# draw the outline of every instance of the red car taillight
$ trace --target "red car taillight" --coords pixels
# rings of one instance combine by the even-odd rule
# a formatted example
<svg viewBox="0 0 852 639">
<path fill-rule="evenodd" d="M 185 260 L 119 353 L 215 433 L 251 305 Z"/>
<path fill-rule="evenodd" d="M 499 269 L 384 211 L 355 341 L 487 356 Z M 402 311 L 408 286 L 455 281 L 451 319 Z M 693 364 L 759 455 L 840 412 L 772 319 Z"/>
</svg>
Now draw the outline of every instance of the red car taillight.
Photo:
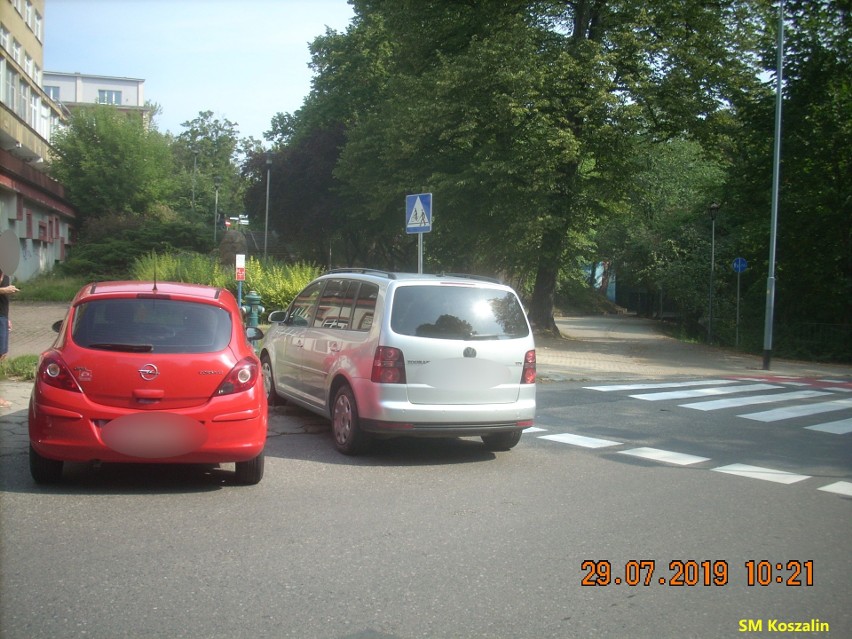
<svg viewBox="0 0 852 639">
<path fill-rule="evenodd" d="M 534 384 L 536 381 L 536 357 L 535 350 L 531 350 L 526 353 L 523 366 L 521 384 Z"/>
<path fill-rule="evenodd" d="M 406 383 L 405 366 L 403 352 L 398 348 L 378 346 L 375 352 L 371 376 L 371 381 L 379 383 L 391 383 L 402 384 Z"/>
<path fill-rule="evenodd" d="M 81 388 L 63 360 L 58 354 L 45 356 L 41 361 L 38 372 L 38 379 L 43 383 L 49 386 L 72 392 L 82 393 Z"/>
<path fill-rule="evenodd" d="M 247 391 L 255 385 L 259 374 L 259 367 L 257 363 L 253 358 L 247 357 L 237 363 L 220 385 L 215 394 L 218 396 Z"/>
</svg>

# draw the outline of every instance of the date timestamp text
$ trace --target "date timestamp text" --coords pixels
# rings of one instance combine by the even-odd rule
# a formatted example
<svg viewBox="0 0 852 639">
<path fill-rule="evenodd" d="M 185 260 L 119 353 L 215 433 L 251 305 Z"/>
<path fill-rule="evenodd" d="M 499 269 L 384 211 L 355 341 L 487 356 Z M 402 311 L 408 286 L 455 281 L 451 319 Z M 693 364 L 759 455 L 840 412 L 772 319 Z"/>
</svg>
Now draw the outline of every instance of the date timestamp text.
<svg viewBox="0 0 852 639">
<path fill-rule="evenodd" d="M 658 585 L 679 587 L 700 586 L 724 586 L 730 583 L 739 583 L 751 587 L 777 585 L 791 587 L 814 586 L 814 560 L 789 560 L 785 562 L 774 562 L 767 560 L 749 560 L 743 563 L 745 571 L 732 578 L 728 560 L 671 560 L 665 569 L 655 560 L 628 560 L 622 566 L 608 560 L 584 560 L 581 565 L 582 577 L 581 586 L 607 586 L 611 585 L 644 586 Z"/>
</svg>

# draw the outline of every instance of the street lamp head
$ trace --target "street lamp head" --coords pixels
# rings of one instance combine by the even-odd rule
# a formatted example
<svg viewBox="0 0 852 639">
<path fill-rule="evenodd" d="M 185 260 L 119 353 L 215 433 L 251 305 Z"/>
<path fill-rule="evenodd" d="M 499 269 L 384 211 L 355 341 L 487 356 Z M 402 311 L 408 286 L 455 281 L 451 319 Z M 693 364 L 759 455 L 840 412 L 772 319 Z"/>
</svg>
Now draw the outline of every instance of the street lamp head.
<svg viewBox="0 0 852 639">
<path fill-rule="evenodd" d="M 273 162 L 272 159 L 272 153 L 270 152 L 266 152 L 265 157 L 266 155 L 266 164 L 268 171 L 271 167 Z"/>
<path fill-rule="evenodd" d="M 711 220 L 715 220 L 720 206 L 717 202 L 714 202 L 709 205 L 707 212 Z"/>
</svg>

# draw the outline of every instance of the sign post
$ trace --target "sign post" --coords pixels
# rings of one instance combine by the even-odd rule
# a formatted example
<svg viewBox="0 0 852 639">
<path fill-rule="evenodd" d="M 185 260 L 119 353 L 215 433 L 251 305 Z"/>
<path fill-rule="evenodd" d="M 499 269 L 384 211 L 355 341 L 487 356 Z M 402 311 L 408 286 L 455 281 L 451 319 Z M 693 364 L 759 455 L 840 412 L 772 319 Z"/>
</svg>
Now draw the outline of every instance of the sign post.
<svg viewBox="0 0 852 639">
<path fill-rule="evenodd" d="M 738 347 L 739 343 L 739 331 L 740 309 L 740 285 L 741 273 L 745 271 L 747 267 L 747 262 L 743 257 L 738 257 L 733 260 L 732 265 L 733 270 L 737 273 L 737 291 L 736 314 L 736 329 L 735 346 Z"/>
<path fill-rule="evenodd" d="M 406 195 L 406 212 L 405 219 L 406 233 L 411 234 L 418 234 L 418 273 L 422 274 L 423 270 L 423 234 L 432 231 L 432 193 L 423 193 L 423 194 Z"/>
<path fill-rule="evenodd" d="M 245 268 L 245 254 L 235 254 L 235 268 L 236 272 L 235 276 L 238 286 L 238 306 L 242 307 L 242 285 L 245 280 L 246 269 Z"/>
</svg>

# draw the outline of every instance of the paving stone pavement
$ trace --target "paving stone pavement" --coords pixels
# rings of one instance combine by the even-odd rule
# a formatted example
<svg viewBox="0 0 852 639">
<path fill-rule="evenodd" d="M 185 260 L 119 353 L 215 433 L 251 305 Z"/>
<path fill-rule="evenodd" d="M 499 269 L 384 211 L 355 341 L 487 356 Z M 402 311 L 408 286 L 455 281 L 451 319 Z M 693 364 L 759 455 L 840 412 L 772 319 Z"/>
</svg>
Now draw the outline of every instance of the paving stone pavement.
<svg viewBox="0 0 852 639">
<path fill-rule="evenodd" d="M 830 365 L 773 359 L 769 371 L 762 369 L 762 357 L 740 353 L 734 350 L 680 342 L 661 333 L 659 322 L 620 314 L 556 318 L 564 339 L 540 338 L 536 340 L 537 367 L 539 383 L 544 384 L 560 381 L 593 381 L 678 378 L 714 376 L 753 376 L 768 375 L 852 381 L 852 365 Z M 37 355 L 51 346 L 56 335 L 50 326 L 65 315 L 67 304 L 42 302 L 13 302 L 10 311 L 13 327 L 10 337 L 10 356 Z M 27 452 L 27 407 L 32 387 L 32 382 L 0 381 L 0 397 L 12 401 L 12 408 L 0 410 L 0 456 Z M 273 407 L 269 419 L 270 437 L 327 430 L 328 422 L 294 406 Z"/>
</svg>

